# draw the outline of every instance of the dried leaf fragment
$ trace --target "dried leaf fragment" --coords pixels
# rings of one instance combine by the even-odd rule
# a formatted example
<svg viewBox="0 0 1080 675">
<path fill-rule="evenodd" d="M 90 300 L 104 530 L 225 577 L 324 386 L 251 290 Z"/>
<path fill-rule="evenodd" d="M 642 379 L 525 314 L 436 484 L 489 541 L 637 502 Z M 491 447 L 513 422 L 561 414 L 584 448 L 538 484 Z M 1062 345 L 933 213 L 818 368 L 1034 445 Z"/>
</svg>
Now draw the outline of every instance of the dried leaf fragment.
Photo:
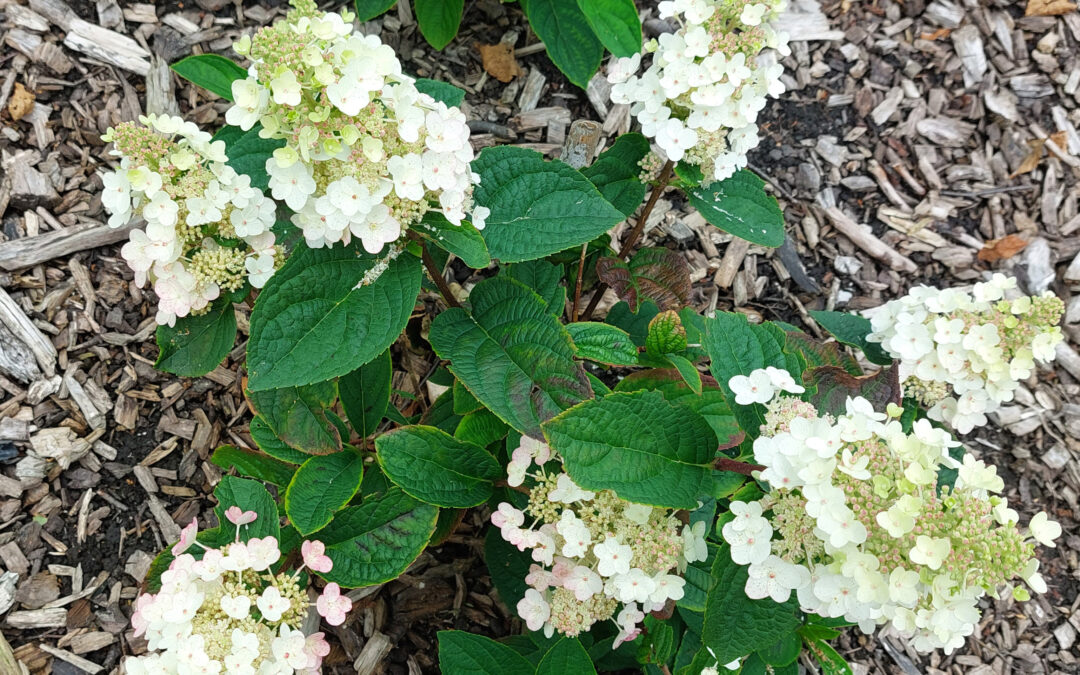
<svg viewBox="0 0 1080 675">
<path fill-rule="evenodd" d="M 980 261 L 992 263 L 1001 260 L 1011 258 L 1025 248 L 1029 244 L 1026 240 L 1015 234 L 1010 234 L 1004 237 L 987 241 L 982 249 L 978 252 L 977 257 Z"/>
<path fill-rule="evenodd" d="M 1028 141 L 1030 151 L 1016 171 L 1011 174 L 1009 178 L 1014 178 L 1017 176 L 1031 172 L 1038 166 L 1043 154 L 1045 143 L 1045 139 L 1040 139 L 1036 138 Z"/>
<path fill-rule="evenodd" d="M 512 45 L 505 43 L 500 43 L 493 45 L 478 44 L 476 46 L 481 55 L 483 67 L 487 73 L 501 82 L 508 83 L 515 77 L 523 74 L 521 69 L 514 56 L 514 49 Z"/>
<path fill-rule="evenodd" d="M 1025 16 L 1053 16 L 1066 14 L 1077 9 L 1077 5 L 1070 0 L 1028 0 L 1025 12 Z"/>
<path fill-rule="evenodd" d="M 8 104 L 8 109 L 13 121 L 18 121 L 31 112 L 35 104 L 35 96 L 20 83 L 16 82 L 15 87 Z"/>
</svg>

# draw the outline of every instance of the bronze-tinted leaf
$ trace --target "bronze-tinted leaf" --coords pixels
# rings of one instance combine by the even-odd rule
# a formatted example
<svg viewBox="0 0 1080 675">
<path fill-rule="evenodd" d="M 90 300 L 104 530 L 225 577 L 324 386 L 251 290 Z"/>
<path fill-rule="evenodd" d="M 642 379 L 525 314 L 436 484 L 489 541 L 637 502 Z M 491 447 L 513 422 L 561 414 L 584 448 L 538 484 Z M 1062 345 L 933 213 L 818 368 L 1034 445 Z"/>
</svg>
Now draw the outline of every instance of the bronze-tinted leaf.
<svg viewBox="0 0 1080 675">
<path fill-rule="evenodd" d="M 688 266 L 683 256 L 676 251 L 659 247 L 642 249 L 636 253 L 628 264 L 614 258 L 601 258 L 597 263 L 597 272 L 600 279 L 614 289 L 620 298 L 628 303 L 631 310 L 636 312 L 639 300 L 652 299 L 661 310 L 680 309 L 688 304 L 691 286 Z"/>
<path fill-rule="evenodd" d="M 810 399 L 820 413 L 843 414 L 846 410 L 845 404 L 848 397 L 862 397 L 868 400 L 876 412 L 885 412 L 889 403 L 901 404 L 902 392 L 897 367 L 887 367 L 871 375 L 861 376 L 853 376 L 840 367 L 832 366 L 824 366 L 806 370 L 803 375 L 804 382 L 809 386 L 816 386 L 817 390 Z"/>
</svg>

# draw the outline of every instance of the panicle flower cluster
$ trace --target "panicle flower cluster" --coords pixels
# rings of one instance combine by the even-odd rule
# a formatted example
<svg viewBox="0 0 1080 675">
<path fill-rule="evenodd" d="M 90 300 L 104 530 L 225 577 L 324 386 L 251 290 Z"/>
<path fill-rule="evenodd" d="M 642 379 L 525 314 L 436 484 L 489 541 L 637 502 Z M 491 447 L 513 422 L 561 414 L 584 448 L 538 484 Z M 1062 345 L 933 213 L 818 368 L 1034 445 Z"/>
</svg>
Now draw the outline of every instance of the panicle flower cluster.
<svg viewBox="0 0 1080 675">
<path fill-rule="evenodd" d="M 520 487 L 534 461 L 539 470 L 534 474 L 527 507 L 522 511 L 503 501 L 492 515 L 492 523 L 499 528 L 504 539 L 523 551 L 530 550 L 534 563 L 525 581 L 530 587 L 516 607 L 529 629 L 574 636 L 589 630 L 597 622 L 613 619 L 620 629 L 613 646 L 637 637 L 645 615 L 683 597 L 685 580 L 679 575 L 689 563 L 706 559 L 705 522 L 685 526 L 675 518 L 672 510 L 623 501 L 612 491 L 593 492 L 582 489 L 560 467 L 554 471 L 544 471 L 544 464 L 561 464 L 559 457 L 541 442 L 523 436 L 521 444 L 514 452 L 508 471 L 510 485 Z"/>
<path fill-rule="evenodd" d="M 1064 310 L 1063 302 L 1049 291 L 1040 296 L 1020 296 L 1008 300 L 1006 293 L 1016 288 L 1016 279 L 996 273 L 990 281 L 975 284 L 970 293 L 955 288 L 940 290 L 926 286 L 915 287 L 905 296 L 884 305 L 871 319 L 873 331 L 867 339 L 880 343 L 889 354 L 900 361 L 900 375 L 906 393 L 916 397 L 929 408 L 928 415 L 933 419 L 949 423 L 960 434 L 987 423 L 986 415 L 1012 399 L 1020 381 L 1030 377 L 1037 361 L 1045 363 L 1055 359 L 1055 347 L 1064 339 L 1059 323 Z"/>
<path fill-rule="evenodd" d="M 110 212 L 109 225 L 117 228 L 139 215 L 147 222 L 144 230 L 134 230 L 120 252 L 134 272 L 139 287 L 151 280 L 158 299 L 157 323 L 174 325 L 176 318 L 204 312 L 221 293 L 239 290 L 247 280 L 253 287 L 262 287 L 283 261 L 271 228 L 275 221 L 275 203 L 250 183 L 250 179 L 226 165 L 225 144 L 180 118 L 166 115 L 150 115 L 138 118 L 141 124 L 125 123 L 109 129 L 102 139 L 115 145 L 113 153 L 121 157 L 120 169 L 103 175 L 102 205 Z"/>
<path fill-rule="evenodd" d="M 787 53 L 787 36 L 773 29 L 769 22 L 781 13 L 787 0 L 669 0 L 659 3 L 659 16 L 678 24 L 678 29 L 646 44 L 646 52 L 652 52 L 652 63 L 640 76 L 636 75 L 641 63 L 641 55 L 615 60 L 608 70 L 612 102 L 629 104 L 645 135 L 653 139 L 671 161 L 683 161 L 699 166 L 708 180 L 723 180 L 747 165 L 746 153 L 758 144 L 757 114 L 764 108 L 767 96 L 777 96 L 785 91 L 780 79 L 784 69 L 766 49 Z"/>
<path fill-rule="evenodd" d="M 721 528 L 735 564 L 748 565 L 747 597 L 785 602 L 794 590 L 804 611 L 855 622 L 867 633 L 880 624 L 890 624 L 921 651 L 957 649 L 974 630 L 980 616 L 976 601 L 1018 577 L 1036 592 L 1046 592 L 1032 540 L 1051 546 L 1062 529 L 1042 512 L 1032 519 L 1026 534 L 1017 529 L 1018 515 L 998 493 L 1004 488 L 996 469 L 966 454 L 962 463 L 951 458 L 948 450 L 959 445 L 946 430 L 934 428 L 927 419 L 916 421 L 910 434 L 904 432 L 900 422 L 875 411 L 865 398 L 847 398 L 845 413 L 835 417 L 819 414 L 805 402 L 781 394 L 768 403 L 770 415 L 753 447 L 755 460 L 766 467 L 759 476 L 772 490 L 757 502 L 732 501 L 729 512 L 735 517 Z M 958 468 L 958 477 L 953 488 L 939 484 L 938 472 L 941 467 Z M 1013 596 L 1026 600 L 1027 591 L 1017 586 Z"/>
<path fill-rule="evenodd" d="M 235 43 L 236 52 L 251 59 L 248 78 L 232 83 L 234 103 L 225 116 L 229 123 L 247 130 L 261 123 L 260 136 L 286 141 L 266 163 L 272 195 L 294 210 L 293 222 L 301 229 L 309 246 L 321 247 L 358 237 L 367 251 L 376 253 L 431 211 L 436 211 L 458 226 L 471 211 L 472 223 L 481 230 L 488 209 L 472 206 L 471 191 L 480 178 L 469 169 L 473 154 L 464 114 L 457 108 L 451 108 L 418 91 L 412 78 L 404 74 L 393 49 L 375 37 L 353 33 L 352 15 L 320 12 L 312 0 L 293 0 L 294 9 L 281 21 Z"/>
<path fill-rule="evenodd" d="M 302 547 L 304 564 L 293 573 L 271 570 L 280 557 L 279 544 L 273 536 L 239 541 L 241 528 L 257 519 L 254 511 L 242 511 L 234 505 L 225 514 L 238 530 L 236 540 L 219 549 L 209 548 L 196 541 L 197 520 L 186 526 L 172 549 L 175 559 L 161 577 L 161 588 L 157 594 L 143 594 L 136 600 L 132 623 L 136 636 L 145 635 L 151 653 L 126 659 L 124 665 L 128 675 L 193 675 L 197 674 L 254 675 L 317 675 L 330 648 L 322 632 L 305 635 L 300 627 L 309 610 L 308 595 L 299 573 L 305 568 L 324 573 L 333 567 L 321 541 L 305 541 Z M 350 598 L 340 595 L 340 588 L 331 582 L 315 602 L 318 612 L 332 625 L 341 625 L 352 606 Z M 193 544 L 203 549 L 200 559 L 187 552 Z"/>
</svg>

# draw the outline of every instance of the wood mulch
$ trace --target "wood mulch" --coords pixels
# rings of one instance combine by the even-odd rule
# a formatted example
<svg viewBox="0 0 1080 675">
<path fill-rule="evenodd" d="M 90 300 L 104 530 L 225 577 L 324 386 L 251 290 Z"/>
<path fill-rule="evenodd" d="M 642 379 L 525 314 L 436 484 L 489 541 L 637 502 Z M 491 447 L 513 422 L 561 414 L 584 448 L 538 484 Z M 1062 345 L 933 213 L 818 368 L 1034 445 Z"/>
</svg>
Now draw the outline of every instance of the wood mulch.
<svg viewBox="0 0 1080 675">
<path fill-rule="evenodd" d="M 785 247 L 772 251 L 730 240 L 669 192 L 654 212 L 644 243 L 682 250 L 692 271 L 696 308 L 743 311 L 754 319 L 785 319 L 817 330 L 807 312 L 814 309 L 861 310 L 879 305 L 915 284 L 960 285 L 992 270 L 1015 274 L 1029 293 L 1051 289 L 1067 302 L 1066 343 L 1053 367 L 1040 371 L 988 425 L 965 438 L 969 450 L 998 465 L 1021 520 L 1044 508 L 1066 529 L 1057 547 L 1040 553 L 1049 592 L 1028 602 L 984 601 L 980 630 L 953 656 L 916 654 L 895 636 L 846 633 L 837 646 L 860 673 L 1074 673 L 1080 671 L 1080 526 L 1080 290 L 1080 13 L 1024 17 L 1025 3 L 1011 0 L 794 1 L 792 56 L 786 58 L 788 92 L 763 112 L 761 145 L 750 159 L 784 206 L 790 237 Z M 223 123 L 227 104 L 173 76 L 166 65 L 190 53 L 228 52 L 232 40 L 283 13 L 281 1 L 140 4 L 103 0 L 0 0 L 0 364 L 0 629 L 0 671 L 65 674 L 114 672 L 122 656 L 146 649 L 129 631 L 129 608 L 152 557 L 195 515 L 211 523 L 209 495 L 222 473 L 207 457 L 221 443 L 254 447 L 245 429 L 250 416 L 242 391 L 243 338 L 224 364 L 203 378 L 180 378 L 154 370 L 154 299 L 136 287 L 117 250 L 127 231 L 105 228 L 97 172 L 115 164 L 99 137 L 109 126 L 147 112 L 181 113 L 210 129 Z M 464 87 L 475 146 L 517 143 L 557 156 L 572 120 L 597 119 L 607 140 L 630 128 L 629 110 L 609 103 L 600 78 L 585 93 L 569 85 L 551 65 L 515 5 L 481 0 L 468 3 L 461 36 L 436 54 L 420 38 L 408 4 L 363 27 L 396 48 L 408 70 Z M 446 543 L 425 553 L 403 577 L 380 587 L 353 591 L 356 609 L 334 636 L 327 672 L 396 673 L 436 672 L 436 630 L 455 627 L 498 637 L 519 630 L 519 623 L 493 592 L 480 557 L 485 520 L 474 511 Z M 403 338 L 394 388 L 423 399 L 433 392 L 423 382 L 433 357 Z M 455 266 L 452 280 L 468 288 L 476 278 Z M 248 307 L 238 305 L 241 337 L 246 336 Z M 1033 0 L 1036 9 L 1070 4 Z"/>
</svg>

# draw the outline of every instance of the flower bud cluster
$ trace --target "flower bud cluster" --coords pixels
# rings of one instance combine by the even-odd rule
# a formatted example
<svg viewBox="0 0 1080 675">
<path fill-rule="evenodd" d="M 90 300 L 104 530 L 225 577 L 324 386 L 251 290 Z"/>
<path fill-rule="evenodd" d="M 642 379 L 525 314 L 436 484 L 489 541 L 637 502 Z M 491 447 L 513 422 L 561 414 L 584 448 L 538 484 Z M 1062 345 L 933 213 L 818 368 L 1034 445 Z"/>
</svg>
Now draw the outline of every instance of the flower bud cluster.
<svg viewBox="0 0 1080 675">
<path fill-rule="evenodd" d="M 543 465 L 561 463 L 546 445 L 523 436 L 521 446 L 513 453 L 508 482 L 513 486 L 522 485 L 533 460 L 538 467 L 524 511 L 504 502 L 492 516 L 492 523 L 499 528 L 504 539 L 523 551 L 530 550 L 534 563 L 525 581 L 530 587 L 516 607 L 529 629 L 574 636 L 589 630 L 596 622 L 613 619 L 620 629 L 614 646 L 637 637 L 646 613 L 663 608 L 668 601 L 683 598 L 685 581 L 680 575 L 688 563 L 707 559 L 704 521 L 691 526 L 676 520 L 672 510 L 628 502 L 611 491 L 594 492 L 581 489 L 560 467 L 546 472 Z"/>
<path fill-rule="evenodd" d="M 239 539 L 240 529 L 255 520 L 256 513 L 232 507 L 225 514 L 237 526 L 237 540 L 220 548 L 209 548 L 196 541 L 197 525 L 195 520 L 183 529 L 180 540 L 171 549 L 176 557 L 162 576 L 159 593 L 139 595 L 131 621 L 137 637 L 145 634 L 151 654 L 126 659 L 124 664 L 127 675 L 160 675 L 196 673 L 221 673 L 227 675 L 317 675 L 330 647 L 321 632 L 305 635 L 300 627 L 309 610 L 307 591 L 299 573 L 305 567 L 326 573 L 333 565 L 320 542 L 303 542 L 304 566 L 292 573 L 272 571 L 280 557 L 279 542 L 274 537 Z M 343 622 L 353 603 L 331 582 L 317 600 L 318 613 L 334 626 Z M 203 549 L 199 558 L 187 552 L 194 545 Z"/>
<path fill-rule="evenodd" d="M 247 130 L 261 123 L 260 136 L 286 141 L 265 164 L 273 196 L 294 210 L 293 222 L 301 229 L 309 246 L 321 247 L 358 237 L 367 251 L 376 253 L 433 210 L 459 226 L 470 211 L 473 225 L 482 229 L 488 209 L 472 206 L 471 191 L 480 178 L 469 170 L 473 154 L 464 114 L 418 91 L 412 78 L 404 74 L 393 49 L 375 37 L 353 33 L 352 15 L 320 12 L 312 0 L 293 0 L 293 8 L 283 20 L 235 43 L 236 52 L 251 59 L 248 78 L 232 83 L 234 103 L 225 116 L 229 123 Z"/>
<path fill-rule="evenodd" d="M 224 141 L 213 141 L 210 135 L 178 117 L 151 115 L 140 117 L 140 124 L 124 123 L 109 129 L 102 139 L 115 145 L 113 153 L 121 157 L 120 169 L 103 175 L 102 205 L 110 212 L 109 225 L 117 228 L 139 215 L 146 221 L 146 228 L 133 230 L 121 251 L 140 287 L 151 279 L 158 300 L 157 323 L 174 325 L 177 317 L 207 312 L 209 304 L 223 292 L 237 291 L 248 281 L 255 287 L 262 287 L 281 263 L 281 252 L 271 228 L 275 221 L 275 204 L 250 183 L 250 179 L 227 166 Z"/>
<path fill-rule="evenodd" d="M 757 114 L 764 108 L 767 96 L 777 96 L 785 91 L 780 79 L 783 69 L 771 54 L 762 54 L 763 50 L 774 49 L 787 54 L 787 36 L 774 30 L 770 23 L 782 10 L 787 0 L 669 0 L 659 3 L 660 17 L 678 26 L 677 32 L 664 34 L 646 45 L 646 52 L 652 54 L 652 63 L 640 76 L 636 75 L 641 63 L 641 54 L 615 61 L 608 70 L 612 102 L 629 104 L 645 135 L 652 138 L 669 159 L 699 166 L 708 180 L 723 180 L 747 165 L 746 153 L 758 144 Z"/>
<path fill-rule="evenodd" d="M 978 599 L 1019 577 L 1038 593 L 1047 590 L 1034 555 L 1034 540 L 1051 547 L 1062 529 L 1042 512 L 1033 518 L 1025 535 L 1017 527 L 1018 516 L 998 494 L 1004 486 L 995 468 L 966 455 L 962 464 L 951 458 L 948 450 L 959 445 L 949 433 L 921 419 L 905 434 L 899 421 L 875 411 L 865 398 L 848 398 L 844 415 L 820 415 L 782 394 L 768 403 L 770 419 L 753 445 L 755 460 L 766 467 L 757 477 L 771 485 L 771 492 L 756 502 L 731 502 L 732 519 L 721 529 L 734 563 L 749 566 L 745 591 L 750 598 L 785 602 L 795 591 L 803 611 L 859 623 L 865 632 L 888 622 L 922 652 L 942 648 L 951 653 L 979 623 Z M 943 466 L 959 469 L 954 488 L 939 484 L 938 472 Z M 1014 588 L 1014 597 L 1027 598 L 1025 589 Z"/>
<path fill-rule="evenodd" d="M 986 423 L 986 415 L 1012 399 L 1020 381 L 1030 377 L 1037 361 L 1045 363 L 1055 359 L 1055 347 L 1064 339 L 1059 324 L 1064 308 L 1062 301 L 1048 291 L 1041 296 L 1006 298 L 1006 293 L 1016 287 L 1016 279 L 996 273 L 990 281 L 975 284 L 970 293 L 957 289 L 940 290 L 925 286 L 915 287 L 905 296 L 884 305 L 871 319 L 873 331 L 867 339 L 880 343 L 889 354 L 900 361 L 900 377 L 908 394 L 917 396 L 929 408 L 928 415 L 933 419 L 946 422 L 962 434 Z"/>
</svg>

